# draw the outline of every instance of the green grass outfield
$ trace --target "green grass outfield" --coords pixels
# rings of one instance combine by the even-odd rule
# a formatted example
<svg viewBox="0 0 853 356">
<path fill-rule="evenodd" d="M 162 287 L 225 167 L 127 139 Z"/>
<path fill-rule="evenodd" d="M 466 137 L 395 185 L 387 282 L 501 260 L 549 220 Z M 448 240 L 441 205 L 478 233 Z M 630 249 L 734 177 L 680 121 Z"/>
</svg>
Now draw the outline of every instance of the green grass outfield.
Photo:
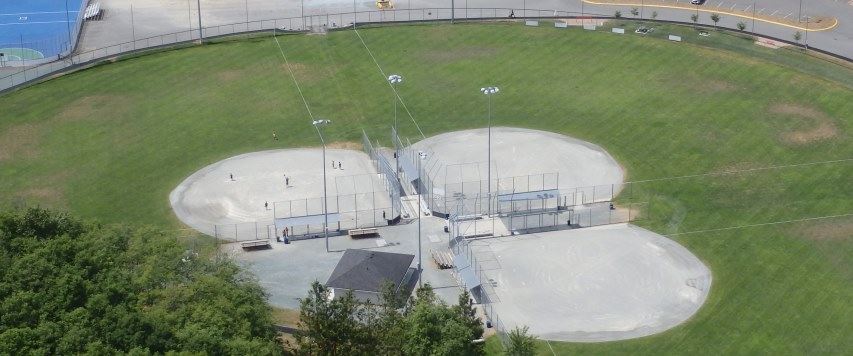
<svg viewBox="0 0 853 356">
<path fill-rule="evenodd" d="M 406 76 L 398 90 L 426 134 L 485 126 L 486 103 L 478 88 L 489 84 L 502 87 L 493 104 L 493 124 L 542 129 L 566 134 L 602 145 L 626 168 L 629 180 L 635 180 L 853 158 L 853 70 L 789 50 L 774 50 L 753 46 L 749 40 L 712 31 L 712 37 L 700 39 L 690 28 L 660 26 L 651 37 L 497 23 L 493 24 L 427 25 L 364 29 L 359 31 L 386 72 Z M 169 229 L 182 227 L 169 209 L 168 194 L 181 180 L 203 166 L 236 154 L 279 147 L 316 146 L 319 142 L 274 41 L 266 37 L 151 54 L 93 68 L 0 96 L 0 205 L 38 204 L 108 221 L 152 224 Z M 672 236 L 710 266 L 715 280 L 708 301 L 692 320 L 667 332 L 638 340 L 590 344 L 542 343 L 541 352 L 574 353 L 831 354 L 853 349 L 853 306 L 853 218 L 848 217 Z M 650 200 L 652 208 L 642 225 L 662 233 L 673 234 L 752 224 L 853 213 L 853 161 L 846 161 L 737 174 L 639 183 L 621 200 Z M 335 121 L 327 130 L 329 142 L 360 142 L 361 129 L 384 141 L 392 116 L 392 97 L 388 86 L 352 30 L 325 35 L 279 37 L 315 115 Z M 415 138 L 418 132 L 404 113 L 400 120 L 403 134 Z M 673 43 L 657 38 L 667 33 L 682 33 L 686 43 Z M 278 131 L 280 142 L 271 140 L 272 130 Z"/>
</svg>

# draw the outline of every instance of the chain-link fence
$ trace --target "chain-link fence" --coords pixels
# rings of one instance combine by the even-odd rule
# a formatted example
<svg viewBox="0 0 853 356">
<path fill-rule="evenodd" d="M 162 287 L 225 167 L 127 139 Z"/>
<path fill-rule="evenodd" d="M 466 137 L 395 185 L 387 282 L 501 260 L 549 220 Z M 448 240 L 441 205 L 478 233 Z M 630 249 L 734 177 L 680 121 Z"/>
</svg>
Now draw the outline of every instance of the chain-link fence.
<svg viewBox="0 0 853 356">
<path fill-rule="evenodd" d="M 510 213 L 505 213 L 499 218 L 484 219 L 478 218 L 465 219 L 465 211 L 458 210 L 451 213 L 448 222 L 451 236 L 447 243 L 454 257 L 454 271 L 458 284 L 469 291 L 482 307 L 486 322 L 494 328 L 495 333 L 505 346 L 509 344 L 508 330 L 492 304 L 501 301 L 494 288 L 494 283 L 483 266 L 478 260 L 475 252 L 471 245 L 471 237 L 486 236 L 503 236 L 551 230 L 587 227 L 635 221 L 643 218 L 648 207 L 648 203 L 626 203 L 618 206 L 608 201 L 572 206 L 559 206 L 561 201 L 571 201 L 566 195 L 549 197 L 540 202 L 533 200 L 515 201 L 511 203 L 525 206 L 512 208 Z M 494 225 L 503 225 L 503 234 L 497 234 L 502 229 L 495 229 Z M 492 231 L 488 234 L 479 234 L 480 231 Z"/>
<path fill-rule="evenodd" d="M 227 224 L 220 224 L 214 225 L 214 237 L 220 240 L 228 242 L 235 242 L 259 240 L 271 240 L 275 238 L 275 226 L 273 221 L 255 222 L 251 222 Z"/>
<path fill-rule="evenodd" d="M 0 92 L 5 91 L 59 73 L 73 70 L 121 55 L 163 47 L 196 42 L 202 40 L 245 33 L 278 31 L 289 32 L 305 32 L 319 29 L 323 31 L 348 28 L 371 24 L 452 20 L 485 20 L 519 18 L 557 19 L 596 18 L 608 19 L 613 14 L 596 12 L 592 10 L 569 11 L 569 7 L 562 9 L 540 9 L 527 2 L 520 2 L 511 7 L 501 8 L 436 7 L 432 8 L 412 8 L 365 11 L 344 11 L 256 20 L 236 21 L 232 23 L 203 26 L 193 25 L 191 19 L 187 29 L 152 36 L 136 37 L 136 29 L 131 27 L 130 35 L 114 44 L 107 44 L 93 50 L 72 53 L 84 22 L 81 17 L 76 21 L 70 42 L 58 39 L 32 44 L 41 47 L 58 46 L 62 49 L 61 60 L 57 60 L 56 56 L 35 60 L 5 61 L 0 65 L 21 67 L 14 72 L 0 76 Z M 223 21 L 217 16 L 207 16 L 202 11 L 199 15 L 200 22 Z M 798 43 L 764 34 L 768 38 L 795 46 L 803 46 Z M 819 52 L 849 61 L 847 57 L 818 49 Z M 680 21 L 652 20 L 648 21 L 690 25 Z M 26 47 L 25 41 L 8 45 Z M 83 16 L 84 11 L 80 11 L 77 16 Z M 128 21 L 134 26 L 134 21 Z"/>
<path fill-rule="evenodd" d="M 388 193 L 391 201 L 391 212 L 387 219 L 396 220 L 401 214 L 400 200 L 401 194 L 401 187 L 396 175 L 396 170 L 388 160 L 386 156 L 382 155 L 371 142 L 369 137 L 363 129 L 362 139 L 364 151 L 368 154 L 376 170 L 381 177 L 385 189 Z"/>
<path fill-rule="evenodd" d="M 468 289 L 472 296 L 481 305 L 485 320 L 486 326 L 494 328 L 504 346 L 508 345 L 507 330 L 493 306 L 493 303 L 500 302 L 498 295 L 495 291 L 493 282 L 488 278 L 482 265 L 478 260 L 468 240 L 462 239 L 451 239 L 451 250 L 454 256 L 454 273 L 458 284 L 464 289 Z M 473 283 L 476 285 L 467 285 L 467 283 Z"/>
</svg>

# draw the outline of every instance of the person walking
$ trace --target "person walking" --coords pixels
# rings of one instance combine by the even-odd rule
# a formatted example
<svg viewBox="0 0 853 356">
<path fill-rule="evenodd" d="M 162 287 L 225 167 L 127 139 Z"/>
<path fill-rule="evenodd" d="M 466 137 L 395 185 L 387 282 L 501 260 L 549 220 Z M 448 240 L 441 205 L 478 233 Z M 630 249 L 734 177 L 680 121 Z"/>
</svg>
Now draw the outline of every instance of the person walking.
<svg viewBox="0 0 853 356">
<path fill-rule="evenodd" d="M 230 173 L 229 176 L 230 176 L 230 180 L 233 181 L 234 181 L 234 177 L 233 173 Z"/>
<path fill-rule="evenodd" d="M 289 184 L 289 177 L 285 176 L 286 187 L 287 187 L 291 186 Z"/>
<path fill-rule="evenodd" d="M 272 136 L 275 141 L 277 141 L 278 140 L 276 131 L 274 130 L 273 129 Z"/>
<path fill-rule="evenodd" d="M 335 169 L 336 169 L 335 163 L 332 159 L 331 164 L 332 168 Z"/>
<path fill-rule="evenodd" d="M 342 171 L 342 163 L 340 160 L 338 163 L 338 169 L 341 169 Z"/>
<path fill-rule="evenodd" d="M 269 210 L 268 207 L 268 203 L 266 200 L 264 205 L 265 209 L 265 210 Z"/>
</svg>

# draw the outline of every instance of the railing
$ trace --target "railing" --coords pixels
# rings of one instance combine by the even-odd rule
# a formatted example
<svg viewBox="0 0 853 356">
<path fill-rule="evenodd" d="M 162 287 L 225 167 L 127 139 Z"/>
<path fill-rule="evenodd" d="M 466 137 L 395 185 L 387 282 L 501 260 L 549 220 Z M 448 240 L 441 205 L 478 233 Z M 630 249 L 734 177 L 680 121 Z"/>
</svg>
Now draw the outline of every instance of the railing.
<svg viewBox="0 0 853 356">
<path fill-rule="evenodd" d="M 121 56 L 169 46 L 183 45 L 224 36 L 270 31 L 301 32 L 316 28 L 322 28 L 331 30 L 349 28 L 353 25 L 391 23 L 423 22 L 451 20 L 451 16 L 458 20 L 507 20 L 510 13 L 515 13 L 515 19 L 532 18 L 589 18 L 612 19 L 612 17 L 588 12 L 584 13 L 546 9 L 525 9 L 517 8 L 458 8 L 454 11 L 449 8 L 433 8 L 382 10 L 350 12 L 259 20 L 203 27 L 200 32 L 198 28 L 166 34 L 136 39 L 88 51 L 80 52 L 53 62 L 42 63 L 48 59 L 25 62 L 19 71 L 0 77 L 0 93 L 15 89 L 55 75 L 83 68 L 99 62 Z M 849 62 L 849 58 L 811 47 L 811 49 Z M 677 21 L 653 20 L 643 19 L 648 22 L 670 23 L 684 25 L 695 25 Z M 768 38 L 796 46 L 803 46 L 787 40 L 761 35 Z M 725 29 L 729 31 L 749 34 L 749 32 L 732 29 Z"/>
</svg>

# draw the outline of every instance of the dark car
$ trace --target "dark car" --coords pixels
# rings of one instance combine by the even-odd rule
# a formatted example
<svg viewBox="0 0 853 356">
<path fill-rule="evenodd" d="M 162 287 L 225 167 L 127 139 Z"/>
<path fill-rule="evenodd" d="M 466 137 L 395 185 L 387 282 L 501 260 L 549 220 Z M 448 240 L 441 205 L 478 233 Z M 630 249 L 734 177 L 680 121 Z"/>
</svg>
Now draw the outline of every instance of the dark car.
<svg viewBox="0 0 853 356">
<path fill-rule="evenodd" d="M 691 4 L 696 5 L 702 5 L 707 1 L 705 0 L 691 0 Z"/>
</svg>

